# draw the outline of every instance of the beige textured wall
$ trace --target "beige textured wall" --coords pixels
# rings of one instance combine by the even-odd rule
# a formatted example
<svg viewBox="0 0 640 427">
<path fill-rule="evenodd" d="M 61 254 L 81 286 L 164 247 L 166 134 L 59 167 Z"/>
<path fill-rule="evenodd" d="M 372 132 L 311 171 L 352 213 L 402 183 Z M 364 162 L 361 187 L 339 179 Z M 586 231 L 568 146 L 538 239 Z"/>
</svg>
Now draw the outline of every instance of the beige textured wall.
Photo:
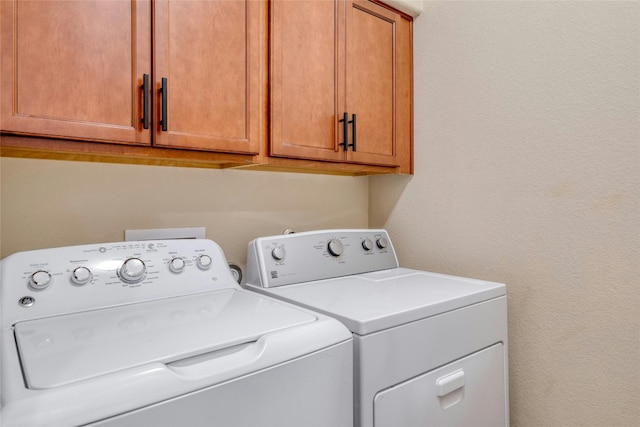
<svg viewBox="0 0 640 427">
<path fill-rule="evenodd" d="M 49 247 L 123 240 L 125 229 L 202 226 L 207 227 L 207 237 L 220 244 L 229 260 L 245 265 L 247 243 L 255 237 L 281 233 L 286 226 L 299 231 L 314 229 L 347 227 L 366 227 L 368 219 L 368 187 L 367 178 L 247 171 L 197 169 L 166 167 L 2 158 L 0 162 L 1 192 L 1 252 L 3 257 L 18 251 Z"/>
<path fill-rule="evenodd" d="M 508 292 L 510 331 L 510 389 L 512 426 L 640 426 L 640 43 L 640 2 L 501 2 L 425 2 L 425 12 L 415 23 L 415 177 L 375 177 L 370 180 L 370 226 L 387 228 L 405 266 L 506 282 Z"/>
</svg>

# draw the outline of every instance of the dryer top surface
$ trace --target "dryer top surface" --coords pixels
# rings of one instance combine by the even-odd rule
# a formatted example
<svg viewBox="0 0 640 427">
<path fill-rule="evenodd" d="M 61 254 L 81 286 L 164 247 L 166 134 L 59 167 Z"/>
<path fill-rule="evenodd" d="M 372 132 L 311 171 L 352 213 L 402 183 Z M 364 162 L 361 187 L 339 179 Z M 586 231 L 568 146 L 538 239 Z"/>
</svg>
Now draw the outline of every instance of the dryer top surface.
<svg viewBox="0 0 640 427">
<path fill-rule="evenodd" d="M 395 268 L 380 271 L 268 289 L 263 291 L 283 299 L 332 316 L 342 321 L 353 333 L 364 335 L 443 313 L 505 295 L 505 285 L 497 283 L 403 268 Z"/>
</svg>

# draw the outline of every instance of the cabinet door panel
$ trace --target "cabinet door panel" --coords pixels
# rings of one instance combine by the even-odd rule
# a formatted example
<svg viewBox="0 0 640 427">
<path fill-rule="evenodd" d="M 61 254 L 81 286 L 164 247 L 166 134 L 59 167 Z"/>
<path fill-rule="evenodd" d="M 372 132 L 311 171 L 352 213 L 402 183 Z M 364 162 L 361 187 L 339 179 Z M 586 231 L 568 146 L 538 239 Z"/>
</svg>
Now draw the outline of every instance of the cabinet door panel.
<svg viewBox="0 0 640 427">
<path fill-rule="evenodd" d="M 252 153 L 257 153 L 259 148 L 260 98 L 260 14 L 261 2 L 240 0 L 218 1 L 201 0 L 197 1 L 157 1 L 155 7 L 155 21 L 156 83 L 159 90 L 161 78 L 166 77 L 168 81 L 168 131 L 162 131 L 158 123 L 156 145 L 197 149 Z M 156 116 L 159 122 L 161 118 L 161 95 L 156 91 L 158 110 Z"/>
<path fill-rule="evenodd" d="M 1 1 L 2 33 L 2 131 L 69 138 L 145 144 L 150 144 L 150 131 L 142 129 L 142 76 L 151 72 L 150 2 L 146 1 Z"/>
<path fill-rule="evenodd" d="M 348 151 L 348 161 L 397 166 L 396 151 L 395 119 L 396 81 L 396 22 L 398 15 L 370 2 L 355 1 L 350 3 L 347 18 L 347 62 L 346 66 L 347 82 L 347 111 L 357 115 L 357 144 L 356 151 Z"/>
<path fill-rule="evenodd" d="M 271 142 L 271 155 L 326 160 L 343 160 L 344 152 L 338 150 L 338 134 L 342 134 L 343 124 L 337 121 L 344 110 L 344 86 L 338 72 L 344 53 L 344 45 L 341 41 L 344 24 L 344 3 L 340 1 L 291 1 L 273 0 L 271 4 Z"/>
</svg>

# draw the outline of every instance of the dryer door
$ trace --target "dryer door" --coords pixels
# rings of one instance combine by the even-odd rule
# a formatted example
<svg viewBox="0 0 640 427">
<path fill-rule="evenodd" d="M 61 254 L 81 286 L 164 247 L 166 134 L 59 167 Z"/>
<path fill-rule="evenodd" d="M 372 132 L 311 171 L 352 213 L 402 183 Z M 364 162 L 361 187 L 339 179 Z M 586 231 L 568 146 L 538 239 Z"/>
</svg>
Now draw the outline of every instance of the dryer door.
<svg viewBox="0 0 640 427">
<path fill-rule="evenodd" d="M 374 427 L 419 426 L 508 426 L 507 419 L 504 344 L 497 344 L 386 390 L 379 392 L 374 399 Z"/>
</svg>

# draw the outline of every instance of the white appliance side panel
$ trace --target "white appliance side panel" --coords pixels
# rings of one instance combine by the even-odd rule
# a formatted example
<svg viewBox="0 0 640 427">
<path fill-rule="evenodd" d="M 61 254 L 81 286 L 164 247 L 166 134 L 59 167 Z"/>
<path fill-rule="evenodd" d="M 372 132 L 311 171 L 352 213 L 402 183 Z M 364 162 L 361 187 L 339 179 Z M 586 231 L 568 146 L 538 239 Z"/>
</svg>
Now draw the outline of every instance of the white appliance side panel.
<svg viewBox="0 0 640 427">
<path fill-rule="evenodd" d="M 90 425 L 97 427 L 161 427 L 190 426 L 235 427 L 239 426 L 252 427 L 274 426 L 281 427 L 309 427 L 316 426 L 349 427 L 353 426 L 352 361 L 352 347 L 350 341 L 254 374 L 115 417 Z"/>
<path fill-rule="evenodd" d="M 381 392 L 374 399 L 374 427 L 421 426 L 488 426 L 495 427 L 507 425 L 505 398 L 504 346 L 500 343 L 457 361 Z"/>
</svg>

